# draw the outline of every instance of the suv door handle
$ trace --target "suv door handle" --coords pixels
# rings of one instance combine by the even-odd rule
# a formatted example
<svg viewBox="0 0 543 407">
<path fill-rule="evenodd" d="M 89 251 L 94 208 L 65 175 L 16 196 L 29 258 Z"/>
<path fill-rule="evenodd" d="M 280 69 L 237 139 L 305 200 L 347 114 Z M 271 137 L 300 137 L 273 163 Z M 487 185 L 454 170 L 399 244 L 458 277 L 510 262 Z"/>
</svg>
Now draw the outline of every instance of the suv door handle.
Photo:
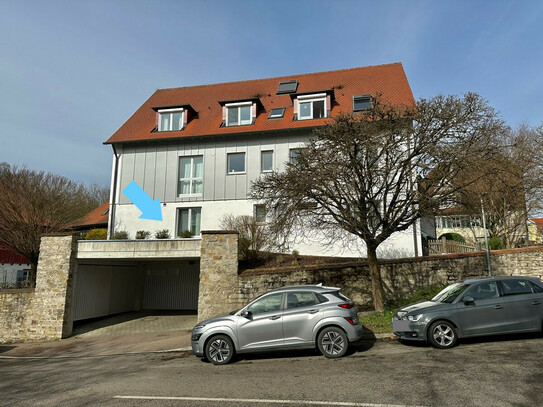
<svg viewBox="0 0 543 407">
<path fill-rule="evenodd" d="M 313 314 L 318 313 L 319 311 L 319 309 L 314 309 L 309 311 L 308 312 L 308 313 Z"/>
<path fill-rule="evenodd" d="M 540 302 L 536 300 L 537 301 L 532 301 L 532 305 L 540 305 L 541 303 Z"/>
<path fill-rule="evenodd" d="M 493 308 L 498 309 L 503 309 L 503 306 L 501 305 L 497 305 Z"/>
<path fill-rule="evenodd" d="M 272 320 L 276 320 L 280 318 L 280 315 L 275 315 L 277 316 L 273 316 L 268 319 Z"/>
</svg>

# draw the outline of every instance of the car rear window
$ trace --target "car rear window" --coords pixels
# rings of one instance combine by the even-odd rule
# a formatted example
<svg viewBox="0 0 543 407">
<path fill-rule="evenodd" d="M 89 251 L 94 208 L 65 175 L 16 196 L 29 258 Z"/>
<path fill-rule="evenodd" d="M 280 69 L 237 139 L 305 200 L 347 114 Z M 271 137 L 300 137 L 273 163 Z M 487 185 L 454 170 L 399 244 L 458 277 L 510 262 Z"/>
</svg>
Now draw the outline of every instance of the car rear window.
<svg viewBox="0 0 543 407">
<path fill-rule="evenodd" d="M 503 292 L 505 296 L 514 295 L 527 294 L 532 293 L 532 286 L 528 281 L 524 280 L 504 280 L 501 281 Z"/>
<path fill-rule="evenodd" d="M 543 287 L 542 287 L 536 283 L 532 282 L 530 282 L 534 291 L 534 292 L 539 293 L 543 293 Z"/>
<path fill-rule="evenodd" d="M 340 292 L 338 291 L 333 291 L 335 292 L 325 293 L 332 296 L 342 301 L 348 302 L 352 302 L 351 299 L 350 299 Z"/>
</svg>

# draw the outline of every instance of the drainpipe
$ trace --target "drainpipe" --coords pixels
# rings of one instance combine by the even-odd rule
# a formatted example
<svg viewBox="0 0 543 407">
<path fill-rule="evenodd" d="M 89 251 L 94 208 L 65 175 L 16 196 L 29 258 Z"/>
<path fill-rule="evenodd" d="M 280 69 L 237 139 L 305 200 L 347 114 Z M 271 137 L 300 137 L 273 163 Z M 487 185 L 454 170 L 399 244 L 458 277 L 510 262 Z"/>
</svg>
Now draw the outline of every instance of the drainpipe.
<svg viewBox="0 0 543 407">
<path fill-rule="evenodd" d="M 116 148 L 114 144 L 112 144 L 113 151 L 114 155 L 113 172 L 112 176 L 110 196 L 110 204 L 108 224 L 107 239 L 110 240 L 114 233 L 115 217 L 115 204 L 117 184 L 117 178 L 119 158 L 120 156 L 117 152 Z"/>
</svg>

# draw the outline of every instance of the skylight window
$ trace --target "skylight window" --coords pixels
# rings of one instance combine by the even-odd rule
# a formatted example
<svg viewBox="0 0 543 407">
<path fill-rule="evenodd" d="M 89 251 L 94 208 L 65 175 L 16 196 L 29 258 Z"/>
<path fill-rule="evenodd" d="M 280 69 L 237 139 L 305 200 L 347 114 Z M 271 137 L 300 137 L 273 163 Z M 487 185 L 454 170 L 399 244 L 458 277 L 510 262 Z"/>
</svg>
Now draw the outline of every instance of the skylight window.
<svg viewBox="0 0 543 407">
<path fill-rule="evenodd" d="M 285 108 L 283 107 L 281 108 L 275 108 L 271 109 L 269 116 L 269 119 L 276 119 L 283 118 L 284 116 Z"/>
<path fill-rule="evenodd" d="M 278 95 L 283 94 L 287 94 L 296 92 L 298 84 L 297 80 L 293 80 L 289 81 L 284 81 L 280 82 L 276 93 Z"/>
<path fill-rule="evenodd" d="M 363 95 L 353 96 L 353 111 L 356 112 L 366 110 L 371 108 L 372 106 L 372 96 L 368 94 L 367 95 Z"/>
</svg>

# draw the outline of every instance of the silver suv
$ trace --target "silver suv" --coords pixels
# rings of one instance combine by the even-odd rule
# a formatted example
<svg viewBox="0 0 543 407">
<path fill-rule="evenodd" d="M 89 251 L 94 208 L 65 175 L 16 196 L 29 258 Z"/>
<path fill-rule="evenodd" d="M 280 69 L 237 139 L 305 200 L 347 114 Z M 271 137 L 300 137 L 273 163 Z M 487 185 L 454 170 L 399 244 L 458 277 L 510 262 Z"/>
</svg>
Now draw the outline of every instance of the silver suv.
<svg viewBox="0 0 543 407">
<path fill-rule="evenodd" d="M 232 312 L 229 316 L 210 319 L 202 322 L 195 326 L 192 332 L 192 350 L 194 355 L 205 358 L 215 365 L 221 365 L 230 362 L 235 354 L 273 350 L 318 348 L 323 355 L 329 358 L 338 358 L 346 353 L 350 342 L 361 340 L 362 328 L 357 318 L 357 310 L 352 301 L 339 292 L 340 288 L 324 287 L 320 284 L 315 286 L 292 286 L 274 290 L 262 295 L 240 310 Z"/>
</svg>

